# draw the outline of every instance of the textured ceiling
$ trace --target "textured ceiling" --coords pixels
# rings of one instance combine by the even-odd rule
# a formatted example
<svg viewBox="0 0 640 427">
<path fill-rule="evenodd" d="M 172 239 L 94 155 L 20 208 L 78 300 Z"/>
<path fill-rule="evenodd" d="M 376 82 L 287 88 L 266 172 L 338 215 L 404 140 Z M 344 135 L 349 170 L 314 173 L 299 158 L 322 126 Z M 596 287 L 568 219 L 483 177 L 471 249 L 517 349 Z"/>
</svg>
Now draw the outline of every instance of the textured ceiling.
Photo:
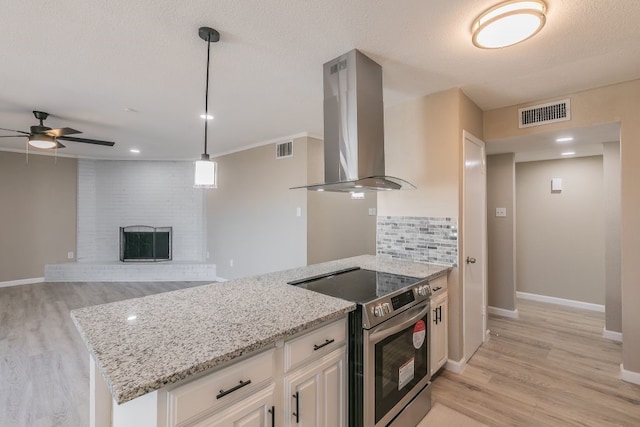
<svg viewBox="0 0 640 427">
<path fill-rule="evenodd" d="M 206 44 L 197 35 L 198 26 L 208 25 L 220 30 L 222 40 L 213 46 L 210 108 L 215 116 L 210 128 L 210 153 L 221 153 L 302 133 L 322 135 L 322 63 L 356 47 L 383 65 L 385 105 L 391 105 L 452 87 L 459 87 L 484 110 L 551 97 L 640 77 L 640 0 L 548 0 L 548 23 L 539 34 L 525 43 L 501 50 L 479 50 L 471 44 L 469 28 L 475 16 L 499 1 L 351 0 L 197 0 L 178 2 L 173 0 L 105 1 L 60 0 L 52 2 L 10 0 L 3 2 L 0 17 L 0 127 L 25 130 L 36 122 L 30 110 L 43 110 L 52 114 L 46 124 L 52 127 L 68 126 L 84 131 L 81 137 L 116 140 L 116 147 L 109 148 L 70 143 L 63 153 L 100 158 L 135 158 L 128 151 L 133 147 L 141 149 L 140 159 L 196 159 L 203 150 L 203 123 Z M 0 148 L 13 149 L 24 147 L 24 139 L 0 139 Z"/>
</svg>

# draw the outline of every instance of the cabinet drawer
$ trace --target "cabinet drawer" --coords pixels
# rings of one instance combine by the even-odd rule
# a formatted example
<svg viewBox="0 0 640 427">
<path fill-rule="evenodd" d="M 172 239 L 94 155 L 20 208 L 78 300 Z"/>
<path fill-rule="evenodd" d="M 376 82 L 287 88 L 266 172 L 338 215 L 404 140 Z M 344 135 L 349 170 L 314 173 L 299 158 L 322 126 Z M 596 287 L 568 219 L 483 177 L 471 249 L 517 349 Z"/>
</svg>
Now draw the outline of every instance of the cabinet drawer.
<svg viewBox="0 0 640 427">
<path fill-rule="evenodd" d="M 436 287 L 440 287 L 446 289 L 447 287 L 447 275 L 443 275 L 439 277 L 428 281 L 431 288 L 432 289 Z"/>
<path fill-rule="evenodd" d="M 236 401 L 252 392 L 259 386 L 272 379 L 274 374 L 274 358 L 275 350 L 271 349 L 248 359 L 234 364 L 206 376 L 170 390 L 167 394 L 167 410 L 168 426 L 180 425 L 211 410 Z"/>
<path fill-rule="evenodd" d="M 346 320 L 342 319 L 325 326 L 324 326 L 285 343 L 284 368 L 286 372 L 303 364 L 315 358 L 320 357 L 344 345 L 346 336 Z"/>
</svg>

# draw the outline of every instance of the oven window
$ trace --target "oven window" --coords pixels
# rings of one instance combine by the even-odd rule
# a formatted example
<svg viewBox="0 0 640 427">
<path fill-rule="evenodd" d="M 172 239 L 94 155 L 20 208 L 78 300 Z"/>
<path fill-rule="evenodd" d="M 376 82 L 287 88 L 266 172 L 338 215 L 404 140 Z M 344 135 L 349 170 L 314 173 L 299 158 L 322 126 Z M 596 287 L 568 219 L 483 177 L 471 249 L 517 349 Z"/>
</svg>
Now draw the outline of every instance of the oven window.
<svg viewBox="0 0 640 427">
<path fill-rule="evenodd" d="M 427 375 L 427 339 L 424 327 L 427 321 L 426 315 L 422 320 L 395 334 L 375 344 L 375 417 L 376 423 L 383 417 L 419 382 Z"/>
</svg>

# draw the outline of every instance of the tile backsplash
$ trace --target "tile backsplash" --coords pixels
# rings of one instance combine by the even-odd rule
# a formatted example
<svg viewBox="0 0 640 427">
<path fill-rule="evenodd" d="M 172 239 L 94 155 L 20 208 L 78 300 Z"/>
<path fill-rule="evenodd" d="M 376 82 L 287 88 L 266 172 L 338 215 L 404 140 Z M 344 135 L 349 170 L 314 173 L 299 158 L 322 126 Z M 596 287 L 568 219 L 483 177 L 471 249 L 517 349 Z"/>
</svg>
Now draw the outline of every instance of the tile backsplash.
<svg viewBox="0 0 640 427">
<path fill-rule="evenodd" d="M 458 258 L 458 226 L 456 218 L 431 217 L 415 217 L 377 216 L 377 255 L 394 259 L 425 263 L 430 263 L 457 266 Z"/>
</svg>

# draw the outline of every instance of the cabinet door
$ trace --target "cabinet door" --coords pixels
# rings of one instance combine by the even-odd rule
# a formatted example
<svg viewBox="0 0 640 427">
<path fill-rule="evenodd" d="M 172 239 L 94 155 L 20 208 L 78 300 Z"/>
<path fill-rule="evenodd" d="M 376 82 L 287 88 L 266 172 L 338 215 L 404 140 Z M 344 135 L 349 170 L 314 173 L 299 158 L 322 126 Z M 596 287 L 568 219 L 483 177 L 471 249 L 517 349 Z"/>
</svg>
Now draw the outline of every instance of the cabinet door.
<svg viewBox="0 0 640 427">
<path fill-rule="evenodd" d="M 275 421 L 274 392 L 275 388 L 273 385 L 241 401 L 226 409 L 212 415 L 198 423 L 193 427 L 275 427 Z"/>
<path fill-rule="evenodd" d="M 346 409 L 345 400 L 346 400 L 345 363 L 345 358 L 344 356 L 337 359 L 331 364 L 323 369 L 322 375 L 323 379 L 323 396 L 321 409 L 324 416 L 324 425 L 328 427 L 331 426 L 345 426 Z"/>
<path fill-rule="evenodd" d="M 346 397 L 345 392 L 346 383 L 345 374 L 345 360 L 346 356 L 344 347 L 312 363 L 293 372 L 284 378 L 284 425 L 294 427 L 337 427 L 344 426 L 346 417 L 345 404 Z"/>
<path fill-rule="evenodd" d="M 430 341 L 432 345 L 431 354 L 431 373 L 432 375 L 441 367 L 445 364 L 448 358 L 448 335 L 447 318 L 448 314 L 447 305 L 447 295 L 445 294 L 434 303 L 434 308 L 432 308 L 432 327 L 431 332 L 432 336 Z"/>
</svg>

